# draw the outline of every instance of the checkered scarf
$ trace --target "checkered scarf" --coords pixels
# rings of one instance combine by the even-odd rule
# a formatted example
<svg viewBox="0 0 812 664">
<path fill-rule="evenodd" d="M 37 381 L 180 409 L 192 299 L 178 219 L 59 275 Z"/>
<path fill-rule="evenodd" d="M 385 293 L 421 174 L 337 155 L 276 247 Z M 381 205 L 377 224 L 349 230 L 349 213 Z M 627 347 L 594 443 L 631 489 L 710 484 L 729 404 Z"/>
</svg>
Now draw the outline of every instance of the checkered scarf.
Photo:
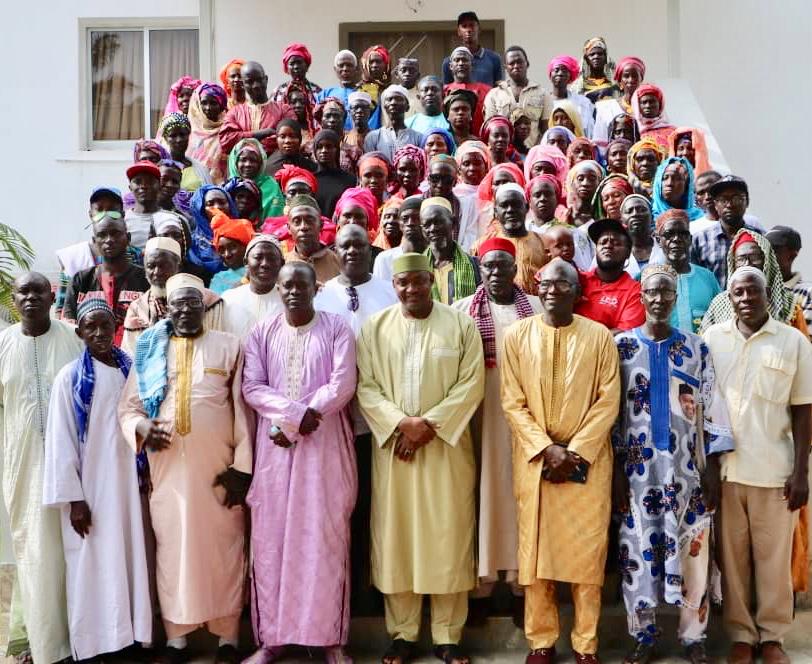
<svg viewBox="0 0 812 664">
<path fill-rule="evenodd" d="M 474 320 L 480 333 L 483 342 L 484 358 L 486 368 L 496 368 L 496 339 L 495 328 L 489 305 L 489 298 L 486 288 L 483 283 L 477 289 L 472 299 L 468 313 Z M 524 291 L 514 284 L 513 291 L 513 299 L 519 319 L 533 316 L 534 312 Z"/>
</svg>

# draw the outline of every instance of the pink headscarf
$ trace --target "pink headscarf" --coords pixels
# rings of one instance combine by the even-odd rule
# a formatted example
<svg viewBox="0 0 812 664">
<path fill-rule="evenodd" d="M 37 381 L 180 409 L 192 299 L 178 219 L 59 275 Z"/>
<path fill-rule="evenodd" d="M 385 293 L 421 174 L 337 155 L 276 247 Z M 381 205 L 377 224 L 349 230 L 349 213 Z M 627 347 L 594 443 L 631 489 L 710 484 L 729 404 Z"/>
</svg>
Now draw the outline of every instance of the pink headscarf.
<svg viewBox="0 0 812 664">
<path fill-rule="evenodd" d="M 304 59 L 308 66 L 310 66 L 312 62 L 312 57 L 308 48 L 303 43 L 290 43 L 285 49 L 283 53 L 282 60 L 283 70 L 285 74 L 289 73 L 288 68 L 288 63 L 291 57 L 295 56 L 299 56 Z"/>
<path fill-rule="evenodd" d="M 506 171 L 510 172 L 514 179 L 515 183 L 524 189 L 526 180 L 522 171 L 518 166 L 510 162 L 506 162 L 494 166 L 486 175 L 478 187 L 477 194 L 478 200 L 482 203 L 493 202 L 494 198 L 492 190 L 493 181 L 496 175 L 502 171 Z"/>
<path fill-rule="evenodd" d="M 360 187 L 353 187 L 344 191 L 336 203 L 333 217 L 333 221 L 337 224 L 344 209 L 352 205 L 356 205 L 362 208 L 366 212 L 367 218 L 367 229 L 371 241 L 376 237 L 379 225 L 379 218 L 377 200 L 374 195 L 369 189 Z"/>
<path fill-rule="evenodd" d="M 615 68 L 614 79 L 616 82 L 620 83 L 623 70 L 628 66 L 633 66 L 639 70 L 641 80 L 645 78 L 646 66 L 641 58 L 634 56 L 628 56 L 619 60 Z"/>
<path fill-rule="evenodd" d="M 547 68 L 548 78 L 551 77 L 553 69 L 558 65 L 564 65 L 570 73 L 570 81 L 574 83 L 580 72 L 580 65 L 576 59 L 568 55 L 560 55 L 553 58 L 549 63 Z"/>
<path fill-rule="evenodd" d="M 551 163 L 556 169 L 557 177 L 561 189 L 563 189 L 568 169 L 568 161 L 565 155 L 556 146 L 548 145 L 537 145 L 530 149 L 525 160 L 524 169 L 525 180 L 529 180 L 532 176 L 532 169 L 535 164 L 541 161 L 546 161 Z"/>
<path fill-rule="evenodd" d="M 193 91 L 201 85 L 201 81 L 186 75 L 179 79 L 171 86 L 164 111 L 163 116 L 166 116 L 174 112 L 181 112 L 178 105 L 177 96 L 181 89 L 188 88 Z"/>
<path fill-rule="evenodd" d="M 476 140 L 470 140 L 462 143 L 455 151 L 454 156 L 456 162 L 460 167 L 464 157 L 469 153 L 476 153 L 483 157 L 489 171 L 492 167 L 492 162 L 490 153 L 487 147 L 483 142 Z"/>
<path fill-rule="evenodd" d="M 553 185 L 556 195 L 556 199 L 559 203 L 563 201 L 563 196 L 561 184 L 557 177 L 547 173 L 544 173 L 531 179 L 526 185 L 525 190 L 527 200 L 530 201 L 531 196 L 531 192 L 535 184 L 542 182 L 549 182 Z"/>
</svg>

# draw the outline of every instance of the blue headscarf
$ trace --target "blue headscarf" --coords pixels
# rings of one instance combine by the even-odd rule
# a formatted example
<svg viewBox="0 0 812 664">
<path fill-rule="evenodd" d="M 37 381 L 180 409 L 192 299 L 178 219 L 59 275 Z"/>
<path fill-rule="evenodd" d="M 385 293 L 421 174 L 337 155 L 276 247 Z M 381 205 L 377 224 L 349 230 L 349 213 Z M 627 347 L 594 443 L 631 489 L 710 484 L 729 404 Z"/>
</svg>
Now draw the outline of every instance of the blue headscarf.
<svg viewBox="0 0 812 664">
<path fill-rule="evenodd" d="M 191 263 L 202 267 L 213 274 L 223 269 L 223 264 L 219 255 L 213 246 L 213 233 L 210 222 L 205 210 L 205 199 L 208 192 L 214 190 L 220 191 L 226 197 L 229 207 L 228 213 L 230 217 L 237 218 L 238 214 L 235 203 L 230 195 L 223 187 L 204 183 L 192 196 L 190 208 L 195 224 L 192 230 L 191 243 L 187 253 L 187 258 Z"/>
<path fill-rule="evenodd" d="M 436 134 L 441 135 L 445 140 L 448 150 L 448 154 L 453 156 L 456 149 L 456 144 L 452 135 L 448 130 L 437 127 L 438 128 L 433 128 L 426 132 L 423 136 L 421 147 L 425 149 L 425 147 L 429 137 Z"/>
<path fill-rule="evenodd" d="M 696 205 L 695 196 L 695 180 L 694 169 L 688 160 L 683 157 L 672 156 L 667 158 L 661 162 L 656 172 L 653 183 L 652 206 L 653 218 L 655 219 L 673 207 L 663 198 L 662 189 L 662 182 L 665 171 L 668 166 L 675 163 L 681 164 L 686 171 L 687 177 L 686 190 L 679 209 L 684 210 L 691 222 L 705 215 L 703 210 Z"/>
</svg>

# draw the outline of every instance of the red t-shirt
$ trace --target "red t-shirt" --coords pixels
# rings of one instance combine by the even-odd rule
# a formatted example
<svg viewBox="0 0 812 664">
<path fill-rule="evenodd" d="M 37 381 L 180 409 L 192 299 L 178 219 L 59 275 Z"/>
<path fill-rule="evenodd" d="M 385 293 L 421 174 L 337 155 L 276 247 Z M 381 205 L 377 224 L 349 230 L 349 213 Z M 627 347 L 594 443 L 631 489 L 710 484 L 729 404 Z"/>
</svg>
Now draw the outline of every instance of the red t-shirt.
<svg viewBox="0 0 812 664">
<path fill-rule="evenodd" d="M 629 330 L 639 326 L 645 321 L 645 311 L 640 299 L 641 292 L 640 283 L 635 280 L 626 272 L 615 282 L 604 282 L 596 275 L 596 269 L 588 271 L 581 273 L 580 280 L 582 291 L 582 298 L 575 306 L 575 313 L 600 323 L 610 329 Z"/>
</svg>

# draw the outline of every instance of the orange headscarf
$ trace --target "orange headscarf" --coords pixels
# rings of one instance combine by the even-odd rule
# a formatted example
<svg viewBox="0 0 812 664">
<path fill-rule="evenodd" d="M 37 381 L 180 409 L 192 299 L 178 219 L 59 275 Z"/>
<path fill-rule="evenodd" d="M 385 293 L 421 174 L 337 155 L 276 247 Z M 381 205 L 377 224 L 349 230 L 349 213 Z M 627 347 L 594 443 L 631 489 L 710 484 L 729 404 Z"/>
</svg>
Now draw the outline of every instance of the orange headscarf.
<svg viewBox="0 0 812 664">
<path fill-rule="evenodd" d="M 219 72 L 219 78 L 229 98 L 231 98 L 233 92 L 228 81 L 228 73 L 231 68 L 235 66 L 241 67 L 247 62 L 243 59 L 239 58 L 234 58 L 227 63 Z"/>
<path fill-rule="evenodd" d="M 254 227 L 250 221 L 245 219 L 233 219 L 223 212 L 219 212 L 212 217 L 211 226 L 213 233 L 213 245 L 215 249 L 219 249 L 219 243 L 222 238 L 229 238 L 247 246 L 255 233 Z"/>
<path fill-rule="evenodd" d="M 676 156 L 676 149 L 680 137 L 687 135 L 691 137 L 692 146 L 695 153 L 694 162 L 694 175 L 697 176 L 711 169 L 704 134 L 700 129 L 692 127 L 677 127 L 668 139 L 668 156 Z"/>
</svg>

